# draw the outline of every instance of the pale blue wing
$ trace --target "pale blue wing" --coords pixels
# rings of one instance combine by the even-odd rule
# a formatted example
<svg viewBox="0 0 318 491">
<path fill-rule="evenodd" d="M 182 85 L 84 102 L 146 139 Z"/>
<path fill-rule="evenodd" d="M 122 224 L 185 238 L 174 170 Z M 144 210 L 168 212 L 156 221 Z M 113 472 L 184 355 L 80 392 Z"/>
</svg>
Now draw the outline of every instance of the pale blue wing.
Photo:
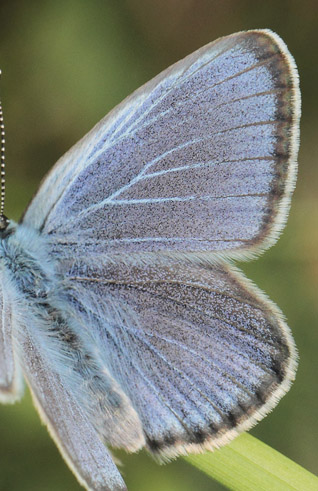
<svg viewBox="0 0 318 491">
<path fill-rule="evenodd" d="M 22 396 L 23 390 L 23 382 L 21 370 L 16 358 L 14 351 L 14 336 L 13 313 L 16 306 L 14 301 L 16 297 L 12 283 L 7 276 L 6 272 L 2 269 L 0 276 L 0 402 L 6 403 L 9 402 L 14 402 Z"/>
<path fill-rule="evenodd" d="M 295 371 L 295 348 L 287 326 L 277 308 L 241 274 L 228 265 L 196 265 L 167 258 L 157 257 L 152 264 L 144 264 L 142 260 L 123 260 L 110 261 L 99 268 L 74 262 L 68 272 L 63 268 L 64 284 L 69 300 L 84 325 L 93 326 L 97 349 L 112 375 L 129 397 L 141 420 L 148 448 L 164 457 L 221 446 L 254 424 L 273 408 L 289 387 Z"/>
<path fill-rule="evenodd" d="M 79 401 L 66 388 L 56 369 L 50 365 L 48 353 L 41 348 L 41 344 L 29 333 L 27 327 L 19 330 L 19 354 L 23 368 L 24 374 L 31 390 L 35 404 L 43 421 L 47 426 L 51 435 L 67 463 L 76 476 L 79 482 L 87 489 L 97 491 L 117 491 L 127 489 L 124 482 L 107 449 L 103 444 Z"/>
<path fill-rule="evenodd" d="M 24 222 L 48 235 L 56 254 L 162 251 L 193 252 L 217 251 L 233 255 L 251 253 L 260 246 L 265 247 L 275 239 L 285 220 L 295 177 L 295 162 L 298 146 L 299 93 L 296 69 L 292 58 L 282 40 L 271 31 L 249 31 L 222 38 L 202 48 L 166 70 L 129 97 L 116 108 L 62 158 L 48 175 L 24 216 Z"/>
</svg>

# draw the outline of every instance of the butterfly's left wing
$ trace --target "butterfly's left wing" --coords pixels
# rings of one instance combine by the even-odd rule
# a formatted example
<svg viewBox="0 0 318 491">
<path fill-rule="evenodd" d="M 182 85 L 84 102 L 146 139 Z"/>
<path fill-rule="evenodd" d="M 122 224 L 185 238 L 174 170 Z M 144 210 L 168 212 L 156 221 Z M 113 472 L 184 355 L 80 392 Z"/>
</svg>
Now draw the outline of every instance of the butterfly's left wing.
<svg viewBox="0 0 318 491">
<path fill-rule="evenodd" d="M 17 307 L 15 300 L 15 292 L 13 286 L 4 269 L 2 269 L 0 276 L 0 402 L 7 403 L 11 403 L 17 401 L 22 396 L 23 390 L 23 382 L 21 369 L 15 355 L 15 342 L 13 330 L 13 314 Z"/>
<path fill-rule="evenodd" d="M 141 421 L 149 449 L 165 457 L 206 448 L 212 449 L 228 442 L 240 432 L 249 428 L 271 410 L 289 387 L 295 371 L 295 348 L 287 326 L 277 308 L 241 274 L 226 264 L 197 265 L 165 257 L 156 256 L 151 264 L 144 264 L 143 260 L 118 259 L 99 266 L 75 262 L 67 272 L 64 264 L 65 286 L 69 299 L 82 323 L 93 329 L 98 355 L 106 364 L 110 373 L 119 383 L 129 398 Z M 124 439 L 121 446 L 126 447 Z"/>
<path fill-rule="evenodd" d="M 118 491 L 127 489 L 124 482 L 107 449 L 103 444 L 83 408 L 79 405 L 75 395 L 68 391 L 59 374 L 50 363 L 50 359 L 44 351 L 37 339 L 32 334 L 27 326 L 19 329 L 19 354 L 25 377 L 30 387 L 34 402 L 43 421 L 47 426 L 50 433 L 61 453 L 80 483 L 87 489 L 97 491 Z"/>
</svg>

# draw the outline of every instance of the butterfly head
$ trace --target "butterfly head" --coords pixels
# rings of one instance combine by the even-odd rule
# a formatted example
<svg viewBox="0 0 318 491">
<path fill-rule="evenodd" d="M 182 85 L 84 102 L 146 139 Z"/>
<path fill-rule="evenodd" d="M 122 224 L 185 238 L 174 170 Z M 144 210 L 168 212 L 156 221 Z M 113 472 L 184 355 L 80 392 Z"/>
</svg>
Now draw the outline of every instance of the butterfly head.
<svg viewBox="0 0 318 491">
<path fill-rule="evenodd" d="M 10 222 L 8 218 L 3 214 L 1 214 L 0 217 L 0 234 L 1 236 L 3 232 L 6 231 L 7 228 Z"/>
</svg>

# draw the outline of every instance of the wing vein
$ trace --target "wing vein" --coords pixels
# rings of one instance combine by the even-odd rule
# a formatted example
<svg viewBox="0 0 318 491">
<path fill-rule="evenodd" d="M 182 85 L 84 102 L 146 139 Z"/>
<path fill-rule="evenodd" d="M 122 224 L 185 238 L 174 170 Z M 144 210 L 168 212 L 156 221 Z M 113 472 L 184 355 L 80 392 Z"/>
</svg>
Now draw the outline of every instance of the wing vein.
<svg viewBox="0 0 318 491">
<path fill-rule="evenodd" d="M 125 133 L 123 133 L 117 141 L 120 141 L 121 138 L 125 138 L 128 134 L 130 137 L 134 135 L 135 131 L 147 128 L 151 124 L 168 112 L 173 109 L 173 107 L 159 113 L 156 117 L 151 119 L 147 121 L 145 117 L 152 110 L 163 100 L 174 86 L 173 84 L 170 89 L 165 92 L 164 97 L 158 99 L 154 105 L 150 107 L 148 111 L 143 113 L 142 116 L 133 123 Z M 216 87 L 224 83 L 234 79 L 243 74 L 253 70 L 267 64 L 273 57 L 277 56 L 276 52 L 275 54 L 249 67 L 219 81 L 215 83 L 210 86 L 206 87 L 200 91 L 196 91 L 195 95 L 205 92 L 207 90 L 211 90 Z M 139 123 L 141 119 L 146 120 L 144 124 L 140 126 Z M 210 60 L 205 66 L 209 64 L 209 63 L 214 60 Z M 181 79 L 181 83 L 182 82 L 187 79 Z M 193 72 L 192 76 L 196 72 Z M 182 104 L 181 101 L 179 104 Z M 178 106 L 177 102 L 176 106 Z"/>
<path fill-rule="evenodd" d="M 116 142 L 123 137 L 124 138 L 131 130 L 135 126 L 143 119 L 147 119 L 146 118 L 150 111 L 166 98 L 168 94 L 172 91 L 180 80 L 183 82 L 191 78 L 202 69 L 207 67 L 211 63 L 228 51 L 235 45 L 234 41 L 230 46 L 228 46 L 223 50 L 222 50 L 213 57 L 206 62 L 201 65 L 195 70 L 191 72 L 188 76 L 184 77 L 185 73 L 191 68 L 192 64 L 181 72 L 178 75 L 168 89 L 166 89 L 160 97 L 156 101 L 156 103 L 151 106 L 148 110 L 143 112 L 139 118 L 131 125 L 127 131 L 116 140 Z M 151 91 L 148 98 L 151 97 L 152 93 Z M 143 101 L 143 103 L 147 101 L 147 97 Z"/>
<path fill-rule="evenodd" d="M 249 194 L 237 194 L 222 196 L 223 195 L 217 196 L 213 196 L 209 195 L 203 196 L 166 197 L 162 198 L 151 198 L 129 199 L 124 199 L 111 201 L 110 203 L 116 205 L 138 204 L 159 203 L 173 201 L 188 202 L 186 201 L 200 200 L 207 201 L 228 199 L 235 198 L 250 198 L 268 196 L 268 193 L 253 193 Z"/>
<path fill-rule="evenodd" d="M 193 164 L 176 167 L 171 168 L 146 174 L 141 176 L 140 180 L 144 180 L 171 173 L 176 172 L 198 168 L 213 167 L 230 163 L 248 162 L 249 161 L 254 162 L 266 160 L 267 161 L 274 161 L 272 156 L 265 157 L 267 156 L 258 157 L 237 159 L 230 159 L 223 161 L 212 160 L 207 162 L 198 162 Z"/>
<path fill-rule="evenodd" d="M 134 336 L 138 338 L 140 342 L 144 344 L 152 353 L 160 359 L 163 360 L 166 365 L 170 367 L 173 371 L 177 372 L 182 379 L 186 379 L 189 384 L 196 389 L 205 400 L 210 403 L 213 408 L 222 416 L 221 410 L 213 403 L 211 399 L 207 396 L 191 381 L 190 377 L 183 372 L 170 362 L 152 345 L 139 335 L 137 329 L 133 329 Z M 186 394 L 179 388 L 179 391 L 184 397 L 186 401 L 188 399 Z M 192 404 L 196 401 L 191 400 Z M 132 328 L 129 329 L 132 330 Z M 173 381 L 170 382 L 173 383 Z"/>
<path fill-rule="evenodd" d="M 228 373 L 214 360 L 213 361 L 205 355 L 200 352 L 200 359 L 204 361 L 211 366 L 224 377 L 231 381 L 235 385 L 236 385 L 241 389 L 247 394 L 251 397 L 251 392 L 242 384 L 235 378 Z M 161 336 L 159 333 L 153 334 L 149 333 L 145 333 L 145 335 L 151 337 L 160 339 L 170 344 L 175 345 L 179 348 L 193 355 L 195 359 L 198 357 L 198 352 L 191 349 L 186 345 L 174 339 L 169 338 L 165 336 Z M 236 353 L 235 349 L 233 350 L 229 344 L 225 340 L 221 340 L 222 344 L 228 349 L 229 347 L 231 351 Z M 256 364 L 257 366 L 265 371 L 266 367 L 261 364 Z M 135 329 L 128 326 L 127 329 L 130 330 L 135 331 Z M 209 398 L 206 398 L 207 401 L 212 403 Z M 212 354 L 215 356 L 216 352 Z"/>
</svg>

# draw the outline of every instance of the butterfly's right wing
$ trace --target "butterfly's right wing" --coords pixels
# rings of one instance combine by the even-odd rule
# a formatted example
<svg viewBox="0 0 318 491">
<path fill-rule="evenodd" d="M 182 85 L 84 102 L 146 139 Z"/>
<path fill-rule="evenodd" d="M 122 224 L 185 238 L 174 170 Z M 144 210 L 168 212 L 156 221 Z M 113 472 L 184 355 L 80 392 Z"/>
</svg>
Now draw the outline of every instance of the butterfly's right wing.
<svg viewBox="0 0 318 491">
<path fill-rule="evenodd" d="M 273 243 L 285 222 L 295 179 L 298 144 L 299 96 L 297 72 L 292 58 L 282 40 L 274 33 L 262 30 L 238 33 L 218 40 L 200 49 L 161 73 L 125 100 L 116 108 L 62 158 L 47 176 L 24 216 L 24 223 L 40 230 L 49 240 L 58 258 L 67 255 L 91 255 L 97 252 L 112 254 L 121 253 L 166 252 L 185 253 L 217 252 L 230 257 L 246 257 Z"/>
<path fill-rule="evenodd" d="M 139 259 L 118 258 L 98 267 L 94 264 L 74 262 L 68 271 L 65 264 L 63 269 L 65 289 L 69 304 L 75 308 L 75 315 L 92 334 L 95 340 L 95 351 L 130 400 L 141 421 L 148 449 L 164 457 L 215 448 L 228 442 L 241 432 L 247 430 L 269 412 L 288 389 L 295 372 L 295 348 L 292 338 L 280 312 L 259 290 L 228 264 L 201 265 L 157 255 L 150 265 Z M 124 437 L 118 445 L 125 448 L 127 444 Z"/>
</svg>

